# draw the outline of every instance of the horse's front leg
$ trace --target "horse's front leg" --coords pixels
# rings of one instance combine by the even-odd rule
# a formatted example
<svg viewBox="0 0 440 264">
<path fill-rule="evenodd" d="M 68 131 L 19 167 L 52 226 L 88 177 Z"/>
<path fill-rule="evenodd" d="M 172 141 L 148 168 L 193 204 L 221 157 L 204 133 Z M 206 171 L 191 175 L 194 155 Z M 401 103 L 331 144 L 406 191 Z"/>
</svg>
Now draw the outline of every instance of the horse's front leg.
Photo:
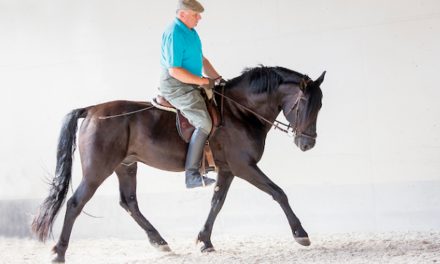
<svg viewBox="0 0 440 264">
<path fill-rule="evenodd" d="M 197 241 L 204 243 L 200 250 L 203 252 L 210 252 L 215 250 L 211 242 L 211 236 L 213 225 L 217 216 L 223 205 L 228 191 L 234 176 L 228 171 L 224 171 L 220 170 L 218 174 L 217 181 L 211 203 L 211 208 L 207 219 L 202 229 L 198 235 Z"/>
<path fill-rule="evenodd" d="M 286 195 L 283 190 L 279 187 L 264 174 L 255 163 L 243 166 L 242 163 L 238 169 L 237 176 L 249 182 L 261 190 L 267 193 L 272 196 L 274 200 L 278 202 L 286 215 L 294 237 L 296 241 L 300 244 L 304 246 L 310 246 L 310 241 L 307 233 L 302 226 L 300 221 L 294 213 L 291 208 L 289 204 L 288 199 Z"/>
</svg>

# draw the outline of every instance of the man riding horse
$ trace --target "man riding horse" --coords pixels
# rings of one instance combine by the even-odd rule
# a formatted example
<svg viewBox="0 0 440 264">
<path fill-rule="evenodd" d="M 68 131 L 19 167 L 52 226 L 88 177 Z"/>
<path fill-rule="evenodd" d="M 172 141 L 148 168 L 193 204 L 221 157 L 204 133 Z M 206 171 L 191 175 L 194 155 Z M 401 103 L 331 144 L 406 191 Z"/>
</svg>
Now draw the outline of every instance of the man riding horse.
<svg viewBox="0 0 440 264">
<path fill-rule="evenodd" d="M 172 23 L 166 29 L 162 36 L 161 61 L 162 72 L 160 80 L 160 92 L 168 101 L 182 113 L 195 128 L 189 143 L 185 165 L 185 182 L 187 188 L 192 188 L 210 185 L 216 181 L 201 175 L 199 169 L 205 143 L 212 128 L 212 121 L 206 107 L 205 102 L 198 88 L 202 87 L 209 90 L 213 88 L 215 80 L 220 80 L 221 76 L 217 72 L 207 58 L 203 55 L 202 50 L 201 42 L 195 28 L 201 18 L 201 14 L 204 10 L 203 6 L 195 0 L 179 0 L 176 17 Z M 203 77 L 202 70 L 208 77 Z"/>
</svg>

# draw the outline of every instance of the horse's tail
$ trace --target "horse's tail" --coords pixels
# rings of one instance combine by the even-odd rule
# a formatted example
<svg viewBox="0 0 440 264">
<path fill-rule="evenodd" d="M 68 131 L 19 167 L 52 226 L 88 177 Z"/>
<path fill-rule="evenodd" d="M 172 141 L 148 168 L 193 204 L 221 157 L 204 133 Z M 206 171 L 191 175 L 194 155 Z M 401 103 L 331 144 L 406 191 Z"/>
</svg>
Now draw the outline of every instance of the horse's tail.
<svg viewBox="0 0 440 264">
<path fill-rule="evenodd" d="M 32 223 L 32 230 L 37 236 L 40 241 L 45 241 L 52 232 L 52 227 L 58 212 L 63 204 L 67 194 L 72 172 L 73 156 L 76 146 L 76 142 L 77 122 L 79 118 L 83 118 L 87 116 L 87 108 L 82 108 L 80 109 L 76 109 L 67 114 L 64 120 L 60 133 L 57 149 L 57 161 L 55 175 L 51 183 L 49 195 L 40 206 L 39 210 Z"/>
</svg>

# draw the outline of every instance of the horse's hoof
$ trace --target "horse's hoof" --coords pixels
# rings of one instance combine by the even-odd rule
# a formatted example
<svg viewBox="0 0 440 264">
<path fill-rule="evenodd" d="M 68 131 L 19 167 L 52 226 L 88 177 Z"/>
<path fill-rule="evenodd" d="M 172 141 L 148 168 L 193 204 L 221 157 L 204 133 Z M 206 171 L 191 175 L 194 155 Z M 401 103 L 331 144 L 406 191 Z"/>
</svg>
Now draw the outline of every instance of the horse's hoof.
<svg viewBox="0 0 440 264">
<path fill-rule="evenodd" d="M 52 263 L 64 263 L 65 261 L 65 259 L 64 254 L 61 253 L 56 244 L 52 249 L 51 252 L 57 256 L 52 260 Z"/>
<path fill-rule="evenodd" d="M 202 254 L 203 253 L 206 253 L 215 252 L 215 251 L 214 247 L 210 246 L 212 247 L 207 247 L 203 246 L 201 249 Z"/>
<path fill-rule="evenodd" d="M 294 237 L 296 242 L 303 246 L 310 246 L 311 242 L 309 238 L 307 237 Z"/>
<path fill-rule="evenodd" d="M 156 247 L 158 248 L 157 249 L 162 252 L 171 252 L 171 248 L 167 245 L 160 245 Z"/>
<path fill-rule="evenodd" d="M 52 263 L 65 263 L 65 258 L 63 257 L 58 256 L 56 257 L 52 260 Z"/>
<path fill-rule="evenodd" d="M 160 244 L 152 243 L 151 245 L 159 251 L 164 252 L 171 252 L 171 250 L 169 246 L 167 245 L 169 244 Z"/>
</svg>

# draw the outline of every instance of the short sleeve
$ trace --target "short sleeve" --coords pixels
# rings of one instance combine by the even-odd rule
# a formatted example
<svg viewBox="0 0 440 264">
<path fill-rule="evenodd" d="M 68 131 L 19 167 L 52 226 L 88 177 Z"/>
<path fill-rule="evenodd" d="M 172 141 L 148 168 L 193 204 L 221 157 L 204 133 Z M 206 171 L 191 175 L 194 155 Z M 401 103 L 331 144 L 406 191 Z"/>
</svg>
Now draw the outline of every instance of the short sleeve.
<svg viewBox="0 0 440 264">
<path fill-rule="evenodd" d="M 174 31 L 174 32 L 166 36 L 165 37 L 163 50 L 165 59 L 164 57 L 165 62 L 168 67 L 168 68 L 173 67 L 182 67 L 183 58 L 185 45 L 184 44 L 184 38 L 178 31 Z"/>
</svg>

